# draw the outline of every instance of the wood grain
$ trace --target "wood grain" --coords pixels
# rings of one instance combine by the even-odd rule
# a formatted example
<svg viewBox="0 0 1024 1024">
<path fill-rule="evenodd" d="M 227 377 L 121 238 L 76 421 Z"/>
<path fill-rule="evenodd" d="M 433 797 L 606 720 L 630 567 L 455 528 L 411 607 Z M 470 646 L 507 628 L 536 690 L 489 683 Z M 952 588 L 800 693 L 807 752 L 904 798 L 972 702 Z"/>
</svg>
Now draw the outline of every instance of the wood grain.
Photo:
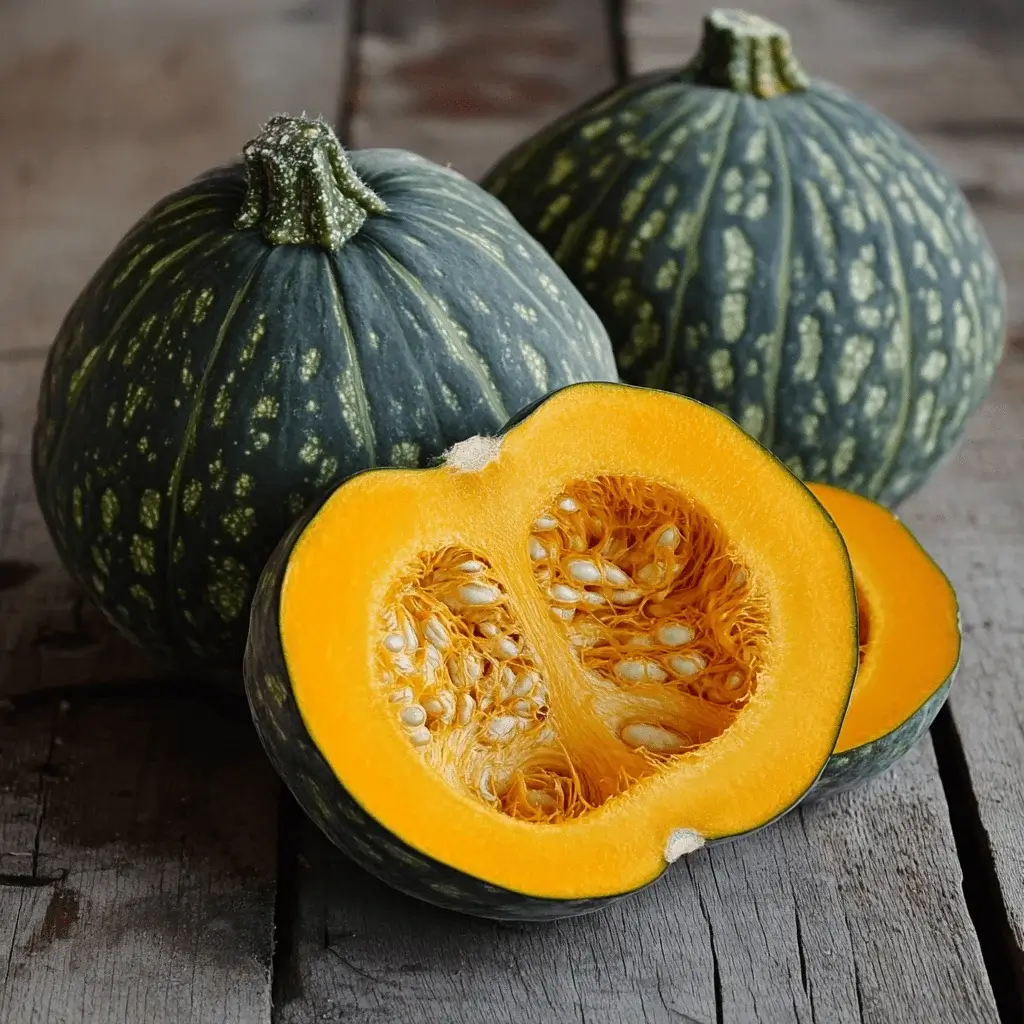
<svg viewBox="0 0 1024 1024">
<path fill-rule="evenodd" d="M 125 230 L 157 199 L 205 169 L 234 156 L 270 114 L 284 111 L 334 114 L 342 86 L 349 14 L 347 0 L 35 0 L 0 6 L 0 132 L 5 140 L 0 155 L 0 697 L 56 685 L 152 676 L 153 667 L 80 598 L 59 566 L 38 513 L 30 479 L 29 452 L 42 360 L 69 304 Z"/>
<path fill-rule="evenodd" d="M 42 694 L 7 709 L 0 720 L 0 1019 L 7 1024 L 201 1024 L 257 1024 L 270 1021 L 270 968 L 275 887 L 277 784 L 238 702 L 217 703 L 188 694 L 147 695 L 140 687 L 135 694 L 80 691 L 69 700 Z"/>
<path fill-rule="evenodd" d="M 994 949 L 1005 1005 L 1024 1018 L 1024 711 L 1024 471 L 1024 336 L 1018 335 L 1010 345 L 989 400 L 970 425 L 967 440 L 949 463 L 924 490 L 901 509 L 901 515 L 949 575 L 960 597 L 964 642 L 960 671 L 950 699 L 956 736 L 969 772 L 961 798 L 969 803 L 968 813 L 977 813 L 977 835 L 966 839 L 980 844 L 978 871 L 993 867 L 999 891 L 977 911 L 995 944 L 1010 944 L 1004 956 Z M 1009 928 L 999 935 L 999 923 L 1004 919 Z"/>
<path fill-rule="evenodd" d="M 337 854 L 310 826 L 300 825 L 301 857 L 295 894 L 296 916 L 283 934 L 276 1018 L 283 1024 L 312 1020 L 350 1024 L 415 1021 L 473 1024 L 542 1020 L 551 1024 L 619 1024 L 623 1022 L 819 1022 L 823 1024 L 896 1021 L 925 1024 L 998 1021 L 992 996 L 960 888 L 960 877 L 930 745 L 923 744 L 890 776 L 855 794 L 794 813 L 756 836 L 692 855 L 640 896 L 592 916 L 545 926 L 503 926 L 439 911 L 391 891 Z"/>
</svg>

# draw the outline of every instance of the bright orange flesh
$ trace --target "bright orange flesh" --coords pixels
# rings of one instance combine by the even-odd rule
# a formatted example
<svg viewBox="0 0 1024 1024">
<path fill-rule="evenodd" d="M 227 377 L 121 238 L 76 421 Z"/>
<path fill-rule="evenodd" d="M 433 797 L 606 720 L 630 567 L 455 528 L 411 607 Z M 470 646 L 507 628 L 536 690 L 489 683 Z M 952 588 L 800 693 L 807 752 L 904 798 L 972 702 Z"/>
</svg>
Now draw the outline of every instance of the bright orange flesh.
<svg viewBox="0 0 1024 1024">
<path fill-rule="evenodd" d="M 854 571 L 859 603 L 861 662 L 850 703 L 835 751 L 844 752 L 879 739 L 903 724 L 946 682 L 958 664 L 960 648 L 959 612 L 955 593 L 946 576 L 897 517 L 886 508 L 856 494 L 823 484 L 810 484 L 810 488 L 834 520 L 846 542 Z"/>
<path fill-rule="evenodd" d="M 708 839 L 744 833 L 783 813 L 808 790 L 834 746 L 857 664 L 855 598 L 849 560 L 836 528 L 804 487 L 723 415 L 678 396 L 615 385 L 590 384 L 564 389 L 506 435 L 496 459 L 477 469 L 390 470 L 365 474 L 340 487 L 306 529 L 292 553 L 281 598 L 281 636 L 297 702 L 311 736 L 345 787 L 375 819 L 415 848 L 464 872 L 518 892 L 555 898 L 605 895 L 634 889 L 659 875 L 680 829 Z"/>
</svg>

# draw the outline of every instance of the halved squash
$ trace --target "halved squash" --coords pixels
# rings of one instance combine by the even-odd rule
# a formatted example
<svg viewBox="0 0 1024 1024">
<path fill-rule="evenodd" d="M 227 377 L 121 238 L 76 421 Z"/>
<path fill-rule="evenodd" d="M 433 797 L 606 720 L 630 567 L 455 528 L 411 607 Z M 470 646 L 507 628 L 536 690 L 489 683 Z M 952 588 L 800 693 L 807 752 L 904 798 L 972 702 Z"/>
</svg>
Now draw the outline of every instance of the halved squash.
<svg viewBox="0 0 1024 1024">
<path fill-rule="evenodd" d="M 334 842 L 367 869 L 404 892 L 463 912 L 504 919 L 547 919 L 583 913 L 652 882 L 674 859 L 708 842 L 749 833 L 784 813 L 810 789 L 835 745 L 858 664 L 857 613 L 851 566 L 840 534 L 813 495 L 771 455 L 720 412 L 681 396 L 615 384 L 587 383 L 564 388 L 522 414 L 500 437 L 473 437 L 450 450 L 439 468 L 371 470 L 347 480 L 291 530 L 266 568 L 253 605 L 244 676 L 253 716 L 269 755 L 300 804 Z"/>
<path fill-rule="evenodd" d="M 807 485 L 834 520 L 845 541 L 853 566 L 859 606 L 860 664 L 852 696 L 835 751 L 811 793 L 814 800 L 854 786 L 888 769 L 914 746 L 933 721 L 946 700 L 959 663 L 961 636 L 958 601 L 952 584 L 906 526 L 888 509 L 860 495 L 829 485 L 816 483 Z"/>
</svg>

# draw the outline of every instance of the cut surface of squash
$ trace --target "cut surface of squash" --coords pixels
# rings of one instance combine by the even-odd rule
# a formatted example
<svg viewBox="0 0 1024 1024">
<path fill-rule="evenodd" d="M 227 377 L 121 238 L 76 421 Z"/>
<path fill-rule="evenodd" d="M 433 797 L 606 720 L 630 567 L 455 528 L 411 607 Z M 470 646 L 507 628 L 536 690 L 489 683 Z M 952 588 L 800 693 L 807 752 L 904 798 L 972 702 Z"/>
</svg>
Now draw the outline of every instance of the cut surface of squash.
<svg viewBox="0 0 1024 1024">
<path fill-rule="evenodd" d="M 857 607 L 849 558 L 838 530 L 809 491 L 723 414 L 679 395 L 594 382 L 560 390 L 497 439 L 472 439 L 452 449 L 438 469 L 370 471 L 343 484 L 311 518 L 288 553 L 277 609 L 279 637 L 291 692 L 312 741 L 350 797 L 381 827 L 428 857 L 503 890 L 552 899 L 594 898 L 631 891 L 655 879 L 670 861 L 708 841 L 744 834 L 777 818 L 806 794 L 833 750 L 857 668 Z"/>
<path fill-rule="evenodd" d="M 830 485 L 814 483 L 808 486 L 837 524 L 847 546 L 855 575 L 860 623 L 860 666 L 836 750 L 840 754 L 874 743 L 903 726 L 947 683 L 958 665 L 961 643 L 958 603 L 955 592 L 947 577 L 901 521 L 888 509 L 864 497 Z"/>
</svg>

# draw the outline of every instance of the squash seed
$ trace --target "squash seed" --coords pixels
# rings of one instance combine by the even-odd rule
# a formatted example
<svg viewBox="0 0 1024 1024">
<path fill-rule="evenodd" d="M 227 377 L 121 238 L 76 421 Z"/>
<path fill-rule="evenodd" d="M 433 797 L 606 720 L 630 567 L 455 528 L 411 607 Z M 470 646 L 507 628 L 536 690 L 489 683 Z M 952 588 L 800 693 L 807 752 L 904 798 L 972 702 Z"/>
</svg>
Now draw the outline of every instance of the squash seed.
<svg viewBox="0 0 1024 1024">
<path fill-rule="evenodd" d="M 625 744 L 635 749 L 641 747 L 655 753 L 679 753 L 685 750 L 688 745 L 680 735 L 672 730 L 661 726 L 648 723 L 631 723 L 624 726 L 620 731 L 620 737 Z"/>
<path fill-rule="evenodd" d="M 429 744 L 431 739 L 431 733 L 426 727 L 420 726 L 410 731 L 409 737 L 415 746 L 423 746 Z"/>
<path fill-rule="evenodd" d="M 476 702 L 472 695 L 464 692 L 458 697 L 458 724 L 462 726 L 468 725 L 471 720 L 476 706 Z"/>
<path fill-rule="evenodd" d="M 640 601 L 642 596 L 640 592 L 636 590 L 621 590 L 613 592 L 612 597 L 613 604 L 634 604 Z"/>
<path fill-rule="evenodd" d="M 510 715 L 503 715 L 492 718 L 488 724 L 486 731 L 489 738 L 497 742 L 505 742 L 509 740 L 517 727 L 517 721 L 515 717 Z"/>
<path fill-rule="evenodd" d="M 448 634 L 444 626 L 436 615 L 430 617 L 426 622 L 424 626 L 424 633 L 428 640 L 439 650 L 445 650 L 449 645 L 449 639 Z"/>
<path fill-rule="evenodd" d="M 604 568 L 604 577 L 607 582 L 614 586 L 626 586 L 630 581 L 629 577 L 617 566 L 613 564 L 606 564 Z"/>
<path fill-rule="evenodd" d="M 557 525 L 557 521 L 553 517 L 546 515 L 542 515 L 535 520 L 533 525 L 535 530 L 542 531 L 546 531 L 552 529 Z"/>
<path fill-rule="evenodd" d="M 538 561 L 547 557 L 547 551 L 543 545 L 536 537 L 531 536 L 528 543 L 528 549 L 531 560 Z"/>
<path fill-rule="evenodd" d="M 678 544 L 681 538 L 679 532 L 674 525 L 670 525 L 663 530 L 659 535 L 656 543 L 658 547 L 671 548 L 675 548 Z"/>
<path fill-rule="evenodd" d="M 573 559 L 569 561 L 567 566 L 569 574 L 576 580 L 583 583 L 594 583 L 600 581 L 602 577 L 601 571 L 595 563 L 588 559 Z"/>
<path fill-rule="evenodd" d="M 558 506 L 561 510 L 570 513 L 578 512 L 578 506 L 575 500 L 570 497 L 566 496 L 559 501 Z"/>
<path fill-rule="evenodd" d="M 691 642 L 694 638 L 694 631 L 688 626 L 675 623 L 668 623 L 659 627 L 656 634 L 659 642 L 666 646 L 675 647 Z"/>
<path fill-rule="evenodd" d="M 405 647 L 405 641 L 403 637 L 396 633 L 391 633 L 386 636 L 384 642 L 385 647 L 392 653 L 397 653 L 403 651 Z"/>
<path fill-rule="evenodd" d="M 572 604 L 580 601 L 582 596 L 580 592 L 564 584 L 556 584 L 549 589 L 550 596 L 556 601 L 561 603 Z"/>
<path fill-rule="evenodd" d="M 415 728 L 423 725 L 427 719 L 427 713 L 424 707 L 419 704 L 414 704 L 402 709 L 399 716 L 403 724 L 411 728 Z"/>
<path fill-rule="evenodd" d="M 699 654 L 695 653 L 687 657 L 679 656 L 674 656 L 669 659 L 669 666 L 674 673 L 681 676 L 688 677 L 692 677 L 698 674 L 706 665 L 704 658 Z"/>
<path fill-rule="evenodd" d="M 493 604 L 498 601 L 500 596 L 496 588 L 483 584 L 472 583 L 459 586 L 457 593 L 459 598 L 465 605 L 474 606 L 480 606 Z"/>
</svg>

